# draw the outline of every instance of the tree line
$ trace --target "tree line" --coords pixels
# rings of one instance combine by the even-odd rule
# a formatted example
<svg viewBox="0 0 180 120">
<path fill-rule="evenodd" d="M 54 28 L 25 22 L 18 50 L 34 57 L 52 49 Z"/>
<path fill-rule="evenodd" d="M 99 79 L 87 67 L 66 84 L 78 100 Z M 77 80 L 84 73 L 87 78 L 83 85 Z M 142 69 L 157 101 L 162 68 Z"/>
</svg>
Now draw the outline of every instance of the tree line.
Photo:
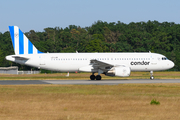
<svg viewBox="0 0 180 120">
<path fill-rule="evenodd" d="M 82 52 L 149 52 L 149 51 L 162 54 L 175 63 L 175 68 L 171 69 L 176 71 L 180 70 L 180 24 L 176 24 L 173 22 L 165 22 L 161 23 L 157 21 L 138 22 L 136 23 L 132 22 L 128 24 L 119 21 L 117 22 L 113 22 L 109 23 L 101 21 L 97 21 L 90 26 L 82 28 L 82 27 L 74 25 L 70 25 L 64 29 L 59 27 L 51 28 L 45 28 L 43 32 L 36 32 L 33 30 L 29 30 L 31 31 L 24 33 L 29 39 L 36 47 L 39 51 L 52 53 L 54 52 L 58 53 L 65 52 L 77 52 L 75 51 Z M 31 69 L 31 67 L 25 66 L 10 62 L 5 60 L 5 56 L 9 55 L 14 54 L 13 48 L 11 40 L 9 31 L 4 33 L 0 33 L 0 67 L 7 66 L 16 65 L 20 69 L 24 70 Z"/>
</svg>

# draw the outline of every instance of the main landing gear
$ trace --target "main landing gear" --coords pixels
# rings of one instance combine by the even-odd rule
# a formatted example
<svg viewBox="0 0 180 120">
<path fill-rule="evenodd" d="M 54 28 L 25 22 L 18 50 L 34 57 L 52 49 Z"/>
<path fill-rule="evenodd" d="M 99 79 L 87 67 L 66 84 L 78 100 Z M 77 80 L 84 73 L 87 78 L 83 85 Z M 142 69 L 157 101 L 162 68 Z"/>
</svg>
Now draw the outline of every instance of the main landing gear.
<svg viewBox="0 0 180 120">
<path fill-rule="evenodd" d="M 153 72 L 154 71 L 150 71 L 150 76 L 151 74 L 150 79 L 153 80 L 154 79 Z"/>
<path fill-rule="evenodd" d="M 91 81 L 92 80 L 96 80 L 95 79 L 97 80 L 101 80 L 101 76 L 99 75 L 95 76 L 94 73 L 90 76 Z"/>
</svg>

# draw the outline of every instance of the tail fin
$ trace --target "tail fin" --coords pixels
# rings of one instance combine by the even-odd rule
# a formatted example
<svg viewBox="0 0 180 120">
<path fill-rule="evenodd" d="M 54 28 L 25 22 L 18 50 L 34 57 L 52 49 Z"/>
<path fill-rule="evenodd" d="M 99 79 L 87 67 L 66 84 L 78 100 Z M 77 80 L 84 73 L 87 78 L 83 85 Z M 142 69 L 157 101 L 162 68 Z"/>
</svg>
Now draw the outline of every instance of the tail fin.
<svg viewBox="0 0 180 120">
<path fill-rule="evenodd" d="M 23 33 L 17 26 L 9 26 L 10 33 L 13 46 L 15 54 L 17 55 L 22 54 L 36 54 L 43 53 L 38 50 L 37 49 Z"/>
</svg>

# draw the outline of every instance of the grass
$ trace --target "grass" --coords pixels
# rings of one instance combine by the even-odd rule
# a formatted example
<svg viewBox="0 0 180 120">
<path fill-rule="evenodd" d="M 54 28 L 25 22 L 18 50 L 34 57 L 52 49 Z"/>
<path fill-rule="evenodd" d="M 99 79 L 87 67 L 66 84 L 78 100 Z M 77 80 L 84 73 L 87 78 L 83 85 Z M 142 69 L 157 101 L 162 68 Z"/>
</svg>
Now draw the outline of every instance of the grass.
<svg viewBox="0 0 180 120">
<path fill-rule="evenodd" d="M 160 102 L 155 99 L 152 99 L 150 103 L 152 105 L 160 105 Z"/>
<path fill-rule="evenodd" d="M 70 73 L 70 76 L 68 77 L 64 76 L 68 73 L 58 73 L 54 74 L 43 74 L 27 75 L 14 75 L 0 74 L 0 80 L 69 80 L 67 79 L 76 80 L 89 80 L 89 75 L 90 77 L 91 73 Z M 102 74 L 102 79 L 149 79 L 150 77 L 150 73 L 148 72 L 131 72 L 131 73 L 130 77 L 112 77 L 106 76 Z M 155 79 L 180 79 L 180 72 L 170 72 L 164 71 L 166 72 L 154 72 L 154 75 Z"/>
<path fill-rule="evenodd" d="M 31 119 L 36 120 L 40 119 L 47 120 L 112 120 L 151 120 L 155 119 L 162 120 L 173 119 L 175 120 L 180 119 L 179 111 L 180 111 L 180 83 L 166 84 L 160 83 L 158 84 L 131 84 L 109 85 L 29 85 L 25 86 L 19 85 L 15 86 L 15 85 L 0 86 L 0 119 L 8 119 L 18 120 Z M 156 99 L 162 103 L 159 105 L 150 105 L 151 99 Z"/>
<path fill-rule="evenodd" d="M 41 119 L 46 120 L 103 120 L 145 120 L 155 120 L 153 119 L 164 120 L 173 119 L 175 120 L 180 119 L 180 113 L 179 115 L 180 107 L 180 83 L 157 83 L 155 84 L 131 84 L 109 85 L 25 85 L 27 86 L 19 85 L 0 85 L 0 119 L 7 120 L 13 119 L 14 120 L 34 119 L 37 120 Z M 12 75 L 0 74 L 0 80 L 43 80 L 48 79 L 52 80 L 75 79 L 81 79 L 88 80 L 91 73 L 70 73 L 70 77 L 65 77 L 66 73 L 59 73 L 55 74 L 47 74 L 25 75 Z M 102 75 L 103 79 L 149 79 L 149 72 L 132 72 L 130 77 L 123 78 L 121 77 L 109 77 Z M 180 72 L 154 72 L 155 78 L 160 79 L 180 79 Z M 156 102 L 160 101 L 160 105 L 151 105 L 152 99 Z"/>
</svg>

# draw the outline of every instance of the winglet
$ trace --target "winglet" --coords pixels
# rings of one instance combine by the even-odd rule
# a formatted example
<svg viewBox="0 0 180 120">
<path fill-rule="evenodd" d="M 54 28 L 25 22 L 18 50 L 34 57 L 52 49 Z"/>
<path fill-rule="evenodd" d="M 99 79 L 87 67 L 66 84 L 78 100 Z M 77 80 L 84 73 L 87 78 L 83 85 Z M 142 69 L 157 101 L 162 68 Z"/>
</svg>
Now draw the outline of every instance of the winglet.
<svg viewBox="0 0 180 120">
<path fill-rule="evenodd" d="M 15 54 L 17 55 L 22 54 L 35 54 L 44 53 L 42 52 L 41 52 L 38 50 L 37 49 L 31 42 L 23 33 L 17 26 L 9 26 L 10 33 L 13 46 Z"/>
</svg>

